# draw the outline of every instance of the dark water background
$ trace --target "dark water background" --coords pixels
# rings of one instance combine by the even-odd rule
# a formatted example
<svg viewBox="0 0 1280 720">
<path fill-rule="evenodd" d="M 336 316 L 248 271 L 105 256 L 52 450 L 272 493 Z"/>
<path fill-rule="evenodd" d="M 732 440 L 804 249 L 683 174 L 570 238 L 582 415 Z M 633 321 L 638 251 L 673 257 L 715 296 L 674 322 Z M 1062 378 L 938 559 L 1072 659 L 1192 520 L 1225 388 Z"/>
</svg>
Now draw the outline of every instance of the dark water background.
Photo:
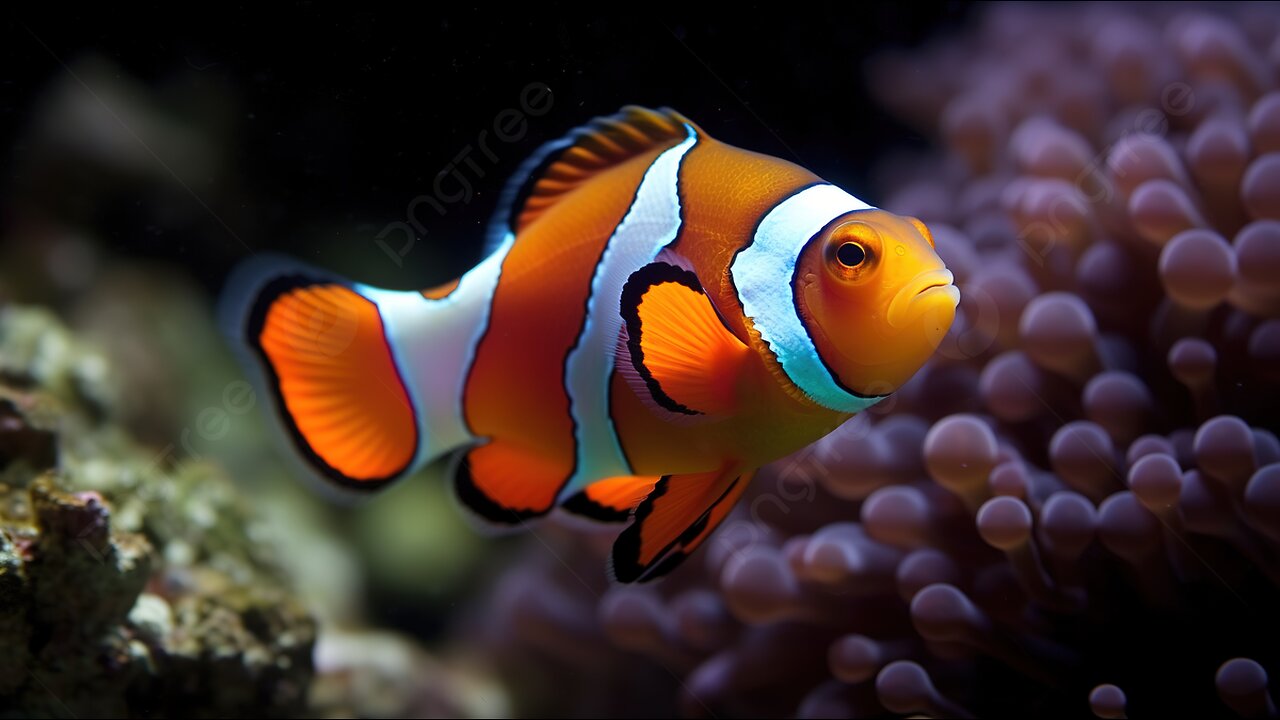
<svg viewBox="0 0 1280 720">
<path fill-rule="evenodd" d="M 124 254 L 164 259 L 182 265 L 212 292 L 237 259 L 252 250 L 280 250 L 386 286 L 418 287 L 455 277 L 476 261 L 481 233 L 506 178 L 538 145 L 593 117 L 632 103 L 677 108 L 722 141 L 800 162 L 829 180 L 853 189 L 866 188 L 869 169 L 885 149 L 924 142 L 871 101 L 860 70 L 868 55 L 887 46 L 911 46 L 966 19 L 965 4 L 927 2 L 828 7 L 739 6 L 715 20 L 654 14 L 640 7 L 601 19 L 557 6 L 523 17 L 482 7 L 361 12 L 302 3 L 264 8 L 180 12 L 157 5 L 129 11 L 72 9 L 54 16 L 8 18 L 0 83 L 0 136 L 19 137 L 33 120 L 30 110 L 49 84 L 86 56 L 102 57 L 144 85 L 173 117 L 226 139 L 215 148 L 221 162 L 217 174 L 191 175 L 164 157 L 155 158 L 162 187 L 142 198 L 127 184 L 77 218 Z M 433 192 L 433 180 L 486 130 L 492 139 L 494 120 L 503 109 L 518 108 L 522 87 L 541 82 L 553 91 L 552 107 L 513 142 L 489 141 L 494 160 L 475 149 L 466 175 L 475 189 L 472 199 L 448 204 L 443 214 L 421 204 L 415 217 L 426 232 L 397 265 L 374 240 L 393 222 L 406 221 L 413 198 Z M 10 202 L 64 203 L 79 181 L 92 184 L 91 169 L 60 176 L 58 188 L 46 187 L 46 168 L 19 161 L 22 146 L 8 146 L 3 196 Z M 382 235 L 389 248 L 404 248 L 404 234 L 394 229 Z M 182 223 L 165 223 L 173 211 L 160 205 L 188 206 Z"/>
</svg>

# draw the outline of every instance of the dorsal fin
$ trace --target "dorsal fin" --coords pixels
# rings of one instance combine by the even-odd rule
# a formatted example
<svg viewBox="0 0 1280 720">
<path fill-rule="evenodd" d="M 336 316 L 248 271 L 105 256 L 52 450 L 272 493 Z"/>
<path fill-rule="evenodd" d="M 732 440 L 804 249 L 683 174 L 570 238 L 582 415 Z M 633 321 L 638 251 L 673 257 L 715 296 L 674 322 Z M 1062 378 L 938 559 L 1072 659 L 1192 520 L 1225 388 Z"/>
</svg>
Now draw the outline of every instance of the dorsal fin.
<svg viewBox="0 0 1280 720">
<path fill-rule="evenodd" d="M 702 134 L 699 128 L 677 111 L 667 108 L 655 110 L 637 106 L 626 106 L 614 115 L 596 118 L 573 130 L 561 139 L 545 144 L 518 169 L 505 187 L 488 234 L 488 247 L 495 247 L 510 233 L 517 233 L 579 186 L 599 173 L 653 149 L 678 142 L 688 137 L 690 132 Z"/>
</svg>

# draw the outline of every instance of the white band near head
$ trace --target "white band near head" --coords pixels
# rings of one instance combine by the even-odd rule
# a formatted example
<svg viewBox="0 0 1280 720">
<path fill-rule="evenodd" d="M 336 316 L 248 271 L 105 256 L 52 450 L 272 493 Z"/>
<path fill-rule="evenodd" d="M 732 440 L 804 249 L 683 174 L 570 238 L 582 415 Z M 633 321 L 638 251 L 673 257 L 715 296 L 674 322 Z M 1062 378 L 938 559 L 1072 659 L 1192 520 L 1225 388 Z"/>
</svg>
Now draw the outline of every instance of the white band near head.
<svg viewBox="0 0 1280 720">
<path fill-rule="evenodd" d="M 866 203 L 832 185 L 822 184 L 806 188 L 777 205 L 761 221 L 750 245 L 738 254 L 731 266 L 731 274 L 746 315 L 773 352 L 788 377 L 800 390 L 820 405 L 839 412 L 856 413 L 876 403 L 880 398 L 859 397 L 842 388 L 822 361 L 795 305 L 792 278 L 801 253 L 810 239 L 835 218 L 851 211 L 873 209 Z"/>
</svg>

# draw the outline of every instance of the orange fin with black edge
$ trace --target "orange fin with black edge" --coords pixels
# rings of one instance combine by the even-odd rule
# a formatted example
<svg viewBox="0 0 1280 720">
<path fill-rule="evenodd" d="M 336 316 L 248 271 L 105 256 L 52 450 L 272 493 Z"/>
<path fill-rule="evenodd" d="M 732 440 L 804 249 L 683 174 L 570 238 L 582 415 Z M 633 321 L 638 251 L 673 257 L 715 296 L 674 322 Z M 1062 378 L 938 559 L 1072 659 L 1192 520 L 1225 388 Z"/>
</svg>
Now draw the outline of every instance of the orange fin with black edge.
<svg viewBox="0 0 1280 720">
<path fill-rule="evenodd" d="M 652 109 L 627 105 L 614 115 L 598 117 L 573 130 L 564 137 L 543 145 L 516 171 L 500 197 L 497 211 L 488 231 L 487 247 L 494 248 L 509 234 L 517 234 L 566 196 L 598 174 L 646 152 L 683 141 L 691 131 L 701 133 L 695 124 L 671 108 Z"/>
<path fill-rule="evenodd" d="M 553 509 L 570 470 L 567 466 L 549 461 L 540 454 L 526 450 L 511 442 L 494 440 L 464 452 L 456 465 L 453 476 L 457 498 L 467 509 L 486 522 L 500 526 L 518 525 L 545 515 Z"/>
<path fill-rule="evenodd" d="M 610 573 L 615 580 L 622 583 L 647 582 L 668 574 L 699 547 L 728 515 L 742 495 L 755 471 L 737 474 L 715 471 L 704 473 L 663 476 L 642 503 L 634 511 L 632 524 L 625 529 L 614 543 L 610 563 Z"/>
<path fill-rule="evenodd" d="M 233 305 L 224 308 L 228 322 L 242 332 L 249 354 L 257 357 L 262 371 L 260 380 L 275 400 L 280 423 L 307 469 L 332 486 L 359 491 L 373 491 L 413 471 L 420 463 L 421 426 L 377 302 L 361 293 L 358 286 L 306 266 L 262 257 L 231 282 Z"/>
<path fill-rule="evenodd" d="M 695 274 L 679 256 L 664 250 L 658 259 L 634 272 L 627 281 L 621 297 L 621 311 L 624 323 L 616 356 L 617 369 L 637 395 L 654 411 L 668 420 L 682 422 L 722 418 L 733 414 L 736 406 L 736 382 L 749 353 L 748 347 L 728 329 Z"/>
<path fill-rule="evenodd" d="M 600 522 L 625 522 L 639 503 L 652 491 L 659 478 L 655 476 L 620 476 L 595 482 L 573 495 L 561 504 L 565 510 L 575 515 Z"/>
</svg>

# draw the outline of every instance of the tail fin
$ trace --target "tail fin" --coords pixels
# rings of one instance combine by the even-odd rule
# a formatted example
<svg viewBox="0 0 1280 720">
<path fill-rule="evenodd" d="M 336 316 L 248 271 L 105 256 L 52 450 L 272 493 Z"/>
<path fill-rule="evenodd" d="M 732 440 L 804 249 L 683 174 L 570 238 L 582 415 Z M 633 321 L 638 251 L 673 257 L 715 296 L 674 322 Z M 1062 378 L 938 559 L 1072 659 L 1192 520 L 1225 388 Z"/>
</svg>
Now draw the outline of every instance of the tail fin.
<svg viewBox="0 0 1280 720">
<path fill-rule="evenodd" d="M 265 394 L 271 397 L 282 432 L 312 475 L 334 487 L 370 492 L 413 472 L 427 459 L 422 451 L 425 428 L 393 336 L 379 303 L 399 294 L 372 290 L 311 267 L 280 258 L 254 258 L 237 270 L 225 290 L 220 310 L 221 322 Z"/>
</svg>

